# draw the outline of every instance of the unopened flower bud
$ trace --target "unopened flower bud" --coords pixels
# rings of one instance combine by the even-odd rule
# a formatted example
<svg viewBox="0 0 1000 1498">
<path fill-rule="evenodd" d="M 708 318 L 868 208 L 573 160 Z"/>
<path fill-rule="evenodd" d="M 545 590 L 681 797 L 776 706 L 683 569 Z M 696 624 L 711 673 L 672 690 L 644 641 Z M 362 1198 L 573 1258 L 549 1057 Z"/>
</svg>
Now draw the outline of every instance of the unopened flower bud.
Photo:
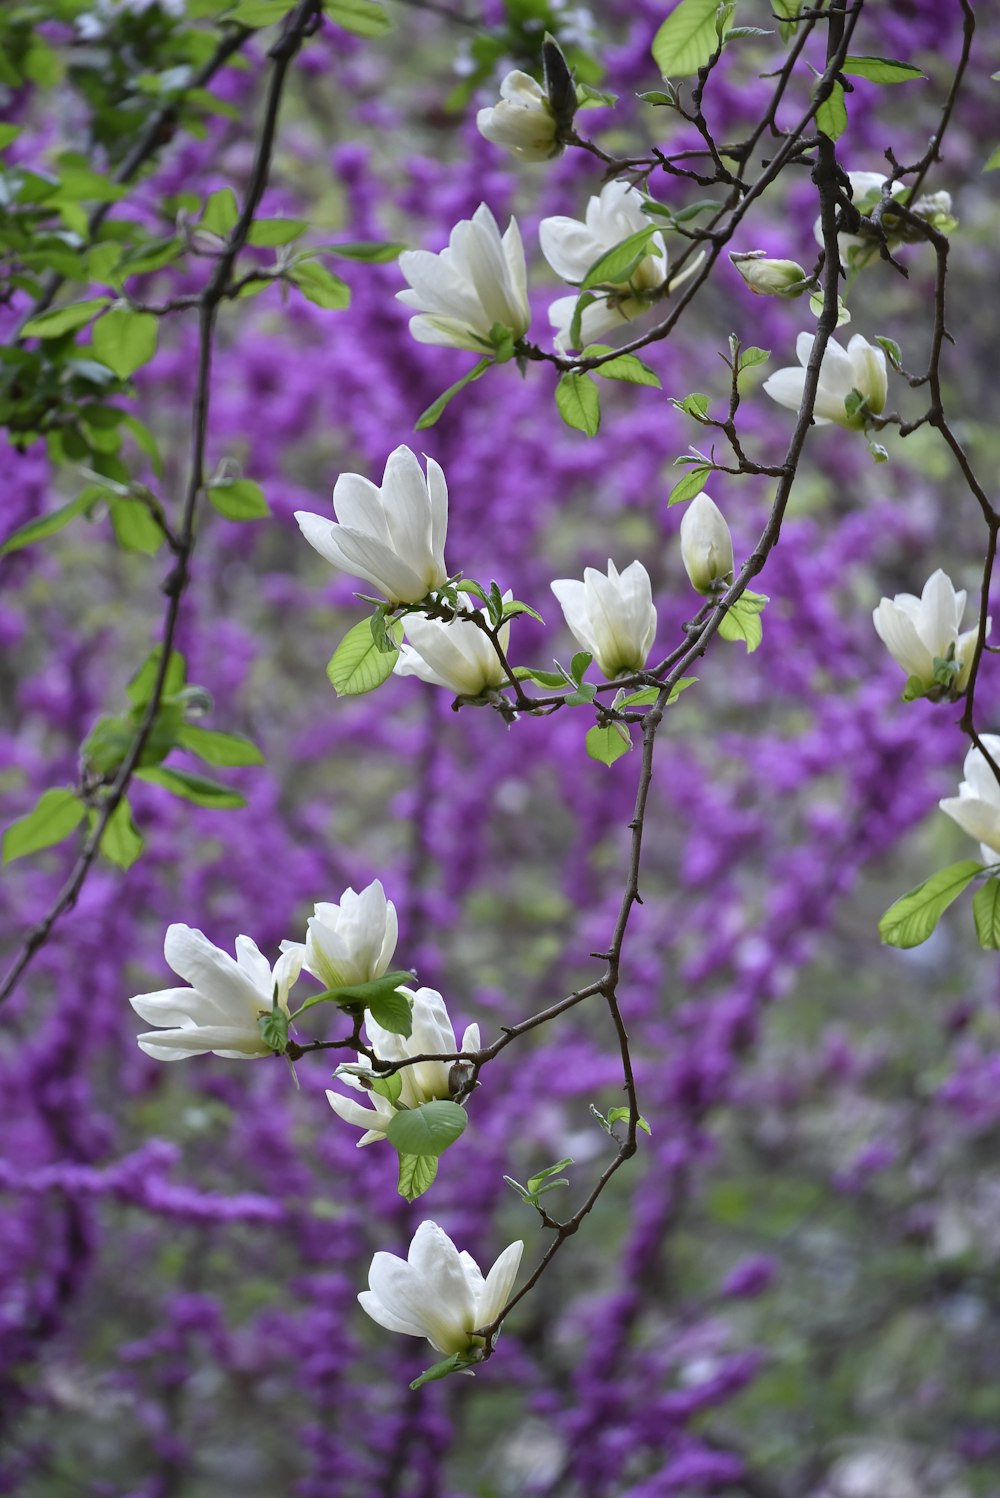
<svg viewBox="0 0 1000 1498">
<path fill-rule="evenodd" d="M 717 584 L 731 580 L 734 564 L 732 540 L 729 528 L 721 512 L 707 493 L 703 490 L 691 501 L 681 522 L 680 535 L 682 559 L 691 584 L 701 594 L 711 594 L 717 591 Z"/>
<path fill-rule="evenodd" d="M 730 253 L 730 259 L 754 294 L 768 296 L 797 297 L 812 284 L 802 266 L 793 260 L 768 258 L 764 250 L 742 253 Z"/>
</svg>

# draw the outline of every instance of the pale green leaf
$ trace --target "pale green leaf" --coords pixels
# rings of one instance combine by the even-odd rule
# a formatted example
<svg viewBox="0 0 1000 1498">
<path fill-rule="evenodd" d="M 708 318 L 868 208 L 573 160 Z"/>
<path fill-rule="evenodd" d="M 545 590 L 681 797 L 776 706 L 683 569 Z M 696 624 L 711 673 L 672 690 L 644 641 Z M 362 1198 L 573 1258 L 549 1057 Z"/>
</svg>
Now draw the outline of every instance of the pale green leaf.
<svg viewBox="0 0 1000 1498">
<path fill-rule="evenodd" d="M 144 840 L 134 823 L 130 806 L 127 799 L 123 797 L 116 806 L 103 832 L 99 846 L 101 854 L 117 867 L 127 871 L 138 859 L 144 849 Z"/>
<path fill-rule="evenodd" d="M 719 45 L 716 20 L 719 7 L 718 0 L 680 0 L 659 28 L 652 42 L 652 55 L 664 77 L 683 77 L 695 74 L 711 60 Z"/>
<path fill-rule="evenodd" d="M 246 806 L 246 800 L 242 794 L 211 779 L 191 772 L 168 768 L 161 765 L 136 770 L 136 777 L 165 789 L 175 796 L 201 806 L 217 809 L 232 809 Z"/>
<path fill-rule="evenodd" d="M 227 519 L 240 522 L 260 519 L 269 516 L 271 511 L 260 485 L 249 479 L 234 479 L 210 486 L 208 490 L 208 496 L 213 508 Z"/>
<path fill-rule="evenodd" d="M 115 308 L 99 319 L 92 330 L 91 343 L 94 354 L 121 379 L 126 379 L 155 356 L 157 344 L 158 320 L 153 314 Z"/>
<path fill-rule="evenodd" d="M 555 398 L 557 407 L 565 423 L 572 428 L 582 431 L 589 437 L 595 436 L 600 426 L 600 400 L 598 386 L 589 375 L 569 371 L 561 377 L 556 387 Z"/>
<path fill-rule="evenodd" d="M 424 1104 L 419 1107 L 397 1112 L 389 1123 L 386 1137 L 400 1155 L 417 1155 L 438 1157 L 464 1133 L 468 1119 L 464 1108 L 449 1100 L 436 1100 Z"/>
<path fill-rule="evenodd" d="M 627 725 L 611 723 L 604 725 L 596 725 L 589 730 L 586 736 L 586 752 L 589 757 L 608 767 L 628 752 L 632 746 Z"/>
<path fill-rule="evenodd" d="M 702 491 L 705 479 L 711 470 L 706 466 L 698 466 L 693 468 L 671 489 L 668 501 L 668 507 L 690 500 Z"/>
<path fill-rule="evenodd" d="M 261 750 L 251 741 L 243 737 L 190 724 L 183 724 L 176 736 L 177 745 L 190 751 L 208 763 L 223 767 L 234 767 L 263 764 L 265 760 Z"/>
<path fill-rule="evenodd" d="M 964 860 L 939 871 L 897 900 L 879 921 L 879 933 L 883 943 L 902 948 L 911 948 L 926 941 L 935 928 L 942 914 L 985 867 L 975 860 Z"/>
<path fill-rule="evenodd" d="M 819 107 L 816 112 L 816 125 L 820 132 L 832 140 L 837 140 L 847 127 L 848 121 L 844 90 L 841 84 L 834 82 L 829 96 Z"/>
<path fill-rule="evenodd" d="M 993 877 L 987 880 L 975 893 L 973 899 L 973 910 L 977 934 L 980 946 L 989 949 L 1000 949 L 1000 878 Z"/>
<path fill-rule="evenodd" d="M 347 31 L 366 38 L 379 38 L 393 29 L 393 23 L 381 4 L 373 0 L 324 0 L 324 9 L 333 21 Z"/>
<path fill-rule="evenodd" d="M 107 295 L 70 304 L 46 311 L 29 320 L 22 329 L 22 336 L 46 339 L 60 337 L 67 333 L 75 331 L 90 322 L 111 300 Z"/>
<path fill-rule="evenodd" d="M 898 84 L 927 76 L 920 69 L 911 64 L 875 55 L 847 55 L 840 70 L 846 75 L 861 77 L 873 82 L 884 84 Z"/>
<path fill-rule="evenodd" d="M 388 626 L 387 632 L 394 645 L 389 651 L 380 650 L 372 634 L 370 619 L 366 618 L 353 627 L 344 637 L 327 666 L 327 676 L 340 696 L 363 695 L 381 686 L 392 674 L 404 628 L 399 620 Z"/>
<path fill-rule="evenodd" d="M 4 866 L 18 858 L 61 842 L 75 830 L 85 816 L 86 809 L 74 790 L 67 788 L 54 788 L 45 791 L 31 811 L 8 826 L 2 837 L 2 861 Z"/>
<path fill-rule="evenodd" d="M 399 1155 L 398 1194 L 410 1201 L 414 1201 L 427 1191 L 434 1181 L 438 1170 L 438 1159 L 430 1155 Z M 445 1366 L 439 1364 L 411 1384 L 411 1388 L 419 1387 L 421 1383 L 445 1376 L 444 1372 L 434 1371 Z M 458 1358 L 460 1354 L 455 1354 L 452 1358 Z M 452 1371 L 450 1366 L 444 1371 Z M 448 1359 L 450 1365 L 454 1359 Z"/>
</svg>

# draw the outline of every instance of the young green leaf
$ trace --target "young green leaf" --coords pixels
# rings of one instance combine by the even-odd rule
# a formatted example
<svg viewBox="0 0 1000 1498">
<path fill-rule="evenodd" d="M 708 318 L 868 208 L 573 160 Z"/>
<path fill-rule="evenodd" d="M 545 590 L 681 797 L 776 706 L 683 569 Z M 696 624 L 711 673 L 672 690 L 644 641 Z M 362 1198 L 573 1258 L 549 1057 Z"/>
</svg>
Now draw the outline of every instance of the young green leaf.
<svg viewBox="0 0 1000 1498">
<path fill-rule="evenodd" d="M 247 242 L 252 246 L 266 248 L 283 246 L 293 242 L 306 232 L 309 226 L 305 220 L 278 218 L 256 220 L 251 226 Z"/>
<path fill-rule="evenodd" d="M 412 1034 L 412 1005 L 410 999 L 403 993 L 395 989 L 382 992 L 369 1000 L 367 1007 L 373 1020 L 384 1030 L 407 1037 Z M 411 981 L 409 974 L 406 981 Z"/>
<path fill-rule="evenodd" d="M 126 688 L 126 695 L 135 708 L 144 708 L 152 695 L 162 653 L 162 646 L 156 646 L 130 680 Z M 176 696 L 186 684 L 186 664 L 184 656 L 178 651 L 172 649 L 163 683 L 163 698 L 167 699 Z"/>
<path fill-rule="evenodd" d="M 121 379 L 127 379 L 139 368 L 150 362 L 156 353 L 158 329 L 158 320 L 153 314 L 115 308 L 99 319 L 92 330 L 91 343 L 95 355 Z"/>
<path fill-rule="evenodd" d="M 266 760 L 260 749 L 249 739 L 217 730 L 211 730 L 192 724 L 183 724 L 178 731 L 176 738 L 177 745 L 190 751 L 206 762 L 221 767 L 234 767 L 263 764 Z"/>
<path fill-rule="evenodd" d="M 471 383 L 479 379 L 484 372 L 490 367 L 493 361 L 490 357 L 484 357 L 464 375 L 437 398 L 420 416 L 415 425 L 415 430 L 424 430 L 435 425 L 446 407 L 457 393 Z"/>
<path fill-rule="evenodd" d="M 652 56 L 665 77 L 683 77 L 695 74 L 711 60 L 719 45 L 716 20 L 719 7 L 718 0 L 680 0 L 659 28 L 652 42 Z"/>
<path fill-rule="evenodd" d="M 366 38 L 380 38 L 393 29 L 393 23 L 381 4 L 373 0 L 324 0 L 324 9 L 333 21 L 347 31 Z"/>
<path fill-rule="evenodd" d="M 227 519 L 240 522 L 261 519 L 270 515 L 271 511 L 260 485 L 249 479 L 242 478 L 225 481 L 208 487 L 208 496 L 213 508 Z"/>
<path fill-rule="evenodd" d="M 343 310 L 350 306 L 351 293 L 348 285 L 325 267 L 313 260 L 297 262 L 289 272 L 289 278 L 309 301 L 322 308 L 329 310 Z"/>
<path fill-rule="evenodd" d="M 985 867 L 975 860 L 963 860 L 939 871 L 897 900 L 879 921 L 879 934 L 885 944 L 907 949 L 921 944 L 931 935 L 943 913 Z"/>
<path fill-rule="evenodd" d="M 659 232 L 659 226 L 651 224 L 632 234 L 615 246 L 601 254 L 590 266 L 580 284 L 580 292 L 599 286 L 625 284 L 641 262 L 651 254 L 660 253 L 659 247 L 653 247 L 650 242 Z"/>
<path fill-rule="evenodd" d="M 396 260 L 402 251 L 406 250 L 406 245 L 399 242 L 361 241 L 357 242 L 331 243 L 322 246 L 327 253 L 360 262 L 376 264 L 390 263 Z"/>
<path fill-rule="evenodd" d="M 861 77 L 873 82 L 884 84 L 898 84 L 927 76 L 919 69 L 911 64 L 874 55 L 848 55 L 844 61 L 840 70 L 846 75 Z"/>
<path fill-rule="evenodd" d="M 58 532 L 71 522 L 77 515 L 87 510 L 103 492 L 98 486 L 89 486 L 77 498 L 56 510 L 26 523 L 13 532 L 0 546 L 0 556 L 12 553 Z"/>
<path fill-rule="evenodd" d="M 610 723 L 605 725 L 596 725 L 589 730 L 586 736 L 586 752 L 589 757 L 605 765 L 610 766 L 629 751 L 632 746 L 627 724 Z"/>
<path fill-rule="evenodd" d="M 221 238 L 227 237 L 239 220 L 239 208 L 235 194 L 231 188 L 227 187 L 215 191 L 209 196 L 199 222 L 200 228 Z"/>
<path fill-rule="evenodd" d="M 99 296 L 46 311 L 29 320 L 21 330 L 22 336 L 44 339 L 56 338 L 85 326 L 105 307 L 109 305 L 111 299 L 106 296 Z"/>
<path fill-rule="evenodd" d="M 449 1100 L 436 1100 L 395 1114 L 388 1125 L 386 1137 L 400 1155 L 417 1155 L 439 1157 L 462 1135 L 468 1122 L 466 1111 L 461 1106 Z"/>
<path fill-rule="evenodd" d="M 840 83 L 834 82 L 829 96 L 819 107 L 816 112 L 816 125 L 820 132 L 832 140 L 837 140 L 847 127 L 848 121 L 844 89 Z"/>
<path fill-rule="evenodd" d="M 380 649 L 372 634 L 370 619 L 365 618 L 345 635 L 327 666 L 328 678 L 340 696 L 363 695 L 380 687 L 392 674 L 403 632 L 402 623 L 398 620 L 388 626 L 387 633 L 393 642 L 393 648 L 387 652 Z"/>
<path fill-rule="evenodd" d="M 620 1106 L 609 1110 L 607 1117 L 608 1124 L 613 1125 L 619 1122 L 627 1122 L 630 1116 L 630 1109 L 626 1106 Z M 636 1127 L 651 1136 L 651 1129 L 646 1119 L 639 1115 L 636 1121 Z"/>
<path fill-rule="evenodd" d="M 767 597 L 748 590 L 729 607 L 719 626 L 719 634 L 723 639 L 744 643 L 748 654 L 756 650 L 762 642 L 762 627 L 759 616 L 768 601 Z"/>
<path fill-rule="evenodd" d="M 698 466 L 693 468 L 671 489 L 668 501 L 668 507 L 690 500 L 703 490 L 705 479 L 711 470 L 706 466 Z"/>
<path fill-rule="evenodd" d="M 430 1382 L 439 1380 L 454 1372 L 464 1370 L 471 1362 L 476 1361 L 464 1353 L 455 1353 L 426 1370 L 417 1378 L 411 1382 L 409 1386 L 411 1390 L 415 1390 Z"/>
<path fill-rule="evenodd" d="M 634 355 L 626 354 L 609 360 L 596 367 L 591 373 L 603 378 L 656 388 L 662 388 L 660 379 L 656 372 Z M 610 352 L 610 349 L 600 346 L 592 346 L 584 350 L 582 357 L 594 356 L 598 353 Z"/>
<path fill-rule="evenodd" d="M 990 154 L 982 169 L 983 172 L 988 172 L 1000 168 L 1000 146 L 997 146 Z"/>
<path fill-rule="evenodd" d="M 101 854 L 117 867 L 125 871 L 131 868 L 143 851 L 145 841 L 135 825 L 128 799 L 123 797 L 116 806 L 103 832 L 99 847 Z M 96 821 L 96 813 L 92 812 L 90 817 Z"/>
<path fill-rule="evenodd" d="M 162 787 L 177 797 L 201 806 L 217 809 L 232 809 L 246 806 L 246 800 L 243 795 L 211 779 L 191 772 L 168 768 L 161 765 L 137 770 L 135 777 Z"/>
<path fill-rule="evenodd" d="M 116 538 L 123 549 L 151 556 L 156 554 L 165 539 L 163 530 L 145 503 L 137 498 L 123 498 L 109 496 L 109 514 Z"/>
<path fill-rule="evenodd" d="M 600 423 L 600 399 L 598 387 L 590 375 L 573 372 L 567 372 L 561 376 L 555 391 L 556 405 L 565 423 L 572 428 L 582 431 L 589 437 L 596 436 Z"/>
<path fill-rule="evenodd" d="M 67 788 L 54 788 L 45 791 L 31 811 L 8 826 L 2 837 L 2 861 L 4 866 L 18 858 L 61 842 L 75 830 L 86 814 L 86 809 L 74 790 Z"/>
<path fill-rule="evenodd" d="M 400 1154 L 397 1192 L 408 1201 L 415 1200 L 428 1190 L 436 1178 L 438 1167 L 438 1159 L 430 1155 L 412 1155 Z M 432 1368 L 409 1386 L 412 1388 L 419 1387 L 421 1382 L 427 1382 L 433 1379 L 445 1376 L 445 1372 L 437 1372 Z M 455 1354 L 449 1363 L 461 1355 Z M 435 1367 L 439 1369 L 444 1365 L 439 1364 Z M 445 1371 L 452 1371 L 450 1367 Z"/>
<path fill-rule="evenodd" d="M 973 910 L 977 935 L 980 946 L 989 949 L 1000 949 L 1000 878 L 994 877 L 985 881 L 975 893 L 973 899 Z"/>
</svg>

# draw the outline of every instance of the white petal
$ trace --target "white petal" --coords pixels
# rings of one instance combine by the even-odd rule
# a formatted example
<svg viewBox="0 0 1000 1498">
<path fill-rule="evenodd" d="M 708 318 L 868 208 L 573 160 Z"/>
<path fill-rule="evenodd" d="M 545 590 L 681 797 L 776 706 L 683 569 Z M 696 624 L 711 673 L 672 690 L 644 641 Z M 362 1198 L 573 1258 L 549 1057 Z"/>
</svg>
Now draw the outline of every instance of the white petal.
<svg viewBox="0 0 1000 1498">
<path fill-rule="evenodd" d="M 938 806 L 973 838 L 1000 856 L 1000 806 L 968 796 L 942 799 Z"/>
<path fill-rule="evenodd" d="M 509 1298 L 517 1275 L 523 1252 L 523 1241 L 515 1241 L 503 1251 L 491 1269 L 479 1298 L 476 1310 L 477 1326 L 482 1327 L 491 1323 L 503 1308 Z"/>
</svg>

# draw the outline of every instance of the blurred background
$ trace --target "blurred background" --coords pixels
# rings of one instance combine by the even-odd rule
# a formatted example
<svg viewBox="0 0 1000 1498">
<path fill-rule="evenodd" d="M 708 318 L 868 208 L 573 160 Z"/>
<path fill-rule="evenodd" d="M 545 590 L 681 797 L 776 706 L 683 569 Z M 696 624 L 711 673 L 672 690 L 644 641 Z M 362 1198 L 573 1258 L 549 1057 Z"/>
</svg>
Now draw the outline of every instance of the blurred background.
<svg viewBox="0 0 1000 1498">
<path fill-rule="evenodd" d="M 209 1498 L 222 1492 L 303 1498 L 661 1498 L 994 1498 L 1000 1491 L 1000 1013 L 994 956 L 978 950 L 967 900 L 911 953 L 879 946 L 877 919 L 901 892 L 973 848 L 935 803 L 956 790 L 966 747 L 955 706 L 900 702 L 904 676 L 875 637 L 870 614 L 882 595 L 919 591 L 938 565 L 975 596 L 986 538 L 975 506 L 933 433 L 885 437 L 891 462 L 874 465 L 860 436 L 826 428 L 811 432 L 784 532 L 758 585 L 770 597 L 759 651 L 717 640 L 660 734 L 639 908 L 626 947 L 621 994 L 651 1136 L 507 1327 L 481 1374 L 409 1390 L 430 1349 L 370 1324 L 355 1301 L 376 1248 L 403 1253 L 418 1221 L 430 1215 L 485 1266 L 516 1236 L 533 1266 L 548 1240 L 535 1214 L 502 1183 L 574 1157 L 552 1210 L 572 1211 L 615 1148 L 593 1117 L 623 1101 L 613 1032 L 597 1004 L 512 1044 L 484 1073 L 464 1136 L 419 1204 L 400 1200 L 389 1146 L 362 1149 L 326 1103 L 330 1061 L 241 1063 L 204 1056 L 166 1067 L 139 1053 L 129 995 L 174 984 L 161 950 L 169 922 L 195 925 L 227 951 L 244 931 L 274 960 L 281 938 L 301 939 L 312 906 L 380 877 L 401 916 L 397 962 L 443 993 L 458 1030 L 475 1019 L 487 1039 L 598 975 L 623 886 L 638 754 L 606 767 L 585 758 L 586 708 L 510 725 L 409 678 L 360 700 L 335 699 L 324 666 L 362 605 L 300 537 L 293 511 L 325 513 L 342 470 L 380 479 L 386 455 L 403 441 L 441 462 L 450 488 L 449 564 L 530 602 L 547 622 L 515 621 L 511 659 L 545 669 L 574 651 L 548 582 L 641 557 L 652 578 L 663 655 L 697 607 L 680 562 L 673 459 L 703 434 L 667 401 L 697 390 L 724 404 L 728 334 L 773 352 L 749 377 L 740 433 L 761 463 L 780 463 L 794 417 L 756 392 L 813 320 L 804 304 L 753 298 L 726 260 L 670 341 L 645 352 L 664 390 L 603 385 L 603 428 L 592 441 L 559 422 L 549 368 L 504 366 L 457 397 L 434 429 L 414 435 L 415 418 L 472 361 L 409 339 L 398 266 L 330 262 L 352 285 L 351 309 L 334 313 L 276 288 L 222 309 L 208 451 L 263 486 L 271 516 L 244 524 L 204 511 L 179 636 L 189 679 L 211 696 L 204 725 L 253 737 L 267 764 L 222 773 L 247 805 L 218 811 L 137 783 L 130 800 L 146 849 L 127 873 L 101 862 L 2 1012 L 0 1053 L 0 1491 L 36 1498 Z M 621 97 L 577 122 L 612 153 L 688 144 L 683 120 L 634 99 L 662 82 L 648 49 L 664 3 L 390 3 L 392 34 L 366 42 L 327 21 L 295 66 L 263 212 L 308 218 L 311 243 L 378 238 L 436 250 L 482 200 L 525 236 L 536 340 L 548 347 L 546 306 L 561 290 L 537 249 L 541 216 L 583 213 L 601 169 L 583 153 L 522 165 L 477 135 L 474 116 L 512 65 L 538 75 L 541 34 L 556 33 L 584 79 Z M 75 782 L 80 745 L 100 716 L 126 709 L 125 685 L 158 639 L 169 556 L 121 549 L 103 511 L 0 561 L 0 817 L 21 817 L 46 788 Z M 190 66 L 214 24 L 196 6 L 94 3 L 91 24 L 65 6 L 14 5 L 5 24 L 40 35 L 54 64 L 3 84 L 4 118 L 26 126 L 7 159 L 39 169 L 69 145 L 110 170 L 171 69 Z M 997 178 L 981 171 L 994 139 L 1000 37 L 983 6 L 968 76 L 928 189 L 953 195 L 947 400 L 987 488 L 1000 463 L 995 371 Z M 839 159 L 851 171 L 918 159 L 938 121 L 961 45 L 958 5 L 866 5 L 853 51 L 913 61 L 927 78 L 888 91 L 855 79 Z M 156 223 L 163 201 L 246 183 L 270 32 L 262 30 L 211 83 L 220 106 L 179 127 L 150 175 L 111 214 Z M 136 375 L 134 409 L 163 447 L 163 478 L 130 446 L 125 457 L 176 513 L 186 476 L 196 332 L 190 313 L 164 319 L 157 358 Z M 852 332 L 893 337 L 915 371 L 929 350 L 933 255 L 914 245 L 862 272 L 848 292 Z M 752 128 L 784 50 L 774 31 L 728 48 L 704 101 L 717 140 Z M 3 535 L 79 492 L 80 471 L 28 440 L 1 455 Z M 758 204 L 733 247 L 813 261 L 814 189 L 800 169 Z M 71 868 L 72 841 L 3 870 L 0 945 L 11 958 Z M 745 556 L 769 511 L 770 483 L 750 477 L 709 486 Z M 193 257 L 143 279 L 150 302 L 202 287 L 207 264 Z M 1000 730 L 1000 675 L 986 658 L 978 698 L 982 728 Z M 706 195 L 697 185 L 654 174 L 650 192 L 677 207 Z M 890 409 L 917 416 L 923 398 L 890 375 Z M 3 313 L 9 330 L 29 305 L 13 283 Z M 740 23 L 774 26 L 767 7 L 741 7 Z M 789 122 L 807 96 L 809 74 L 789 92 Z"/>
</svg>

